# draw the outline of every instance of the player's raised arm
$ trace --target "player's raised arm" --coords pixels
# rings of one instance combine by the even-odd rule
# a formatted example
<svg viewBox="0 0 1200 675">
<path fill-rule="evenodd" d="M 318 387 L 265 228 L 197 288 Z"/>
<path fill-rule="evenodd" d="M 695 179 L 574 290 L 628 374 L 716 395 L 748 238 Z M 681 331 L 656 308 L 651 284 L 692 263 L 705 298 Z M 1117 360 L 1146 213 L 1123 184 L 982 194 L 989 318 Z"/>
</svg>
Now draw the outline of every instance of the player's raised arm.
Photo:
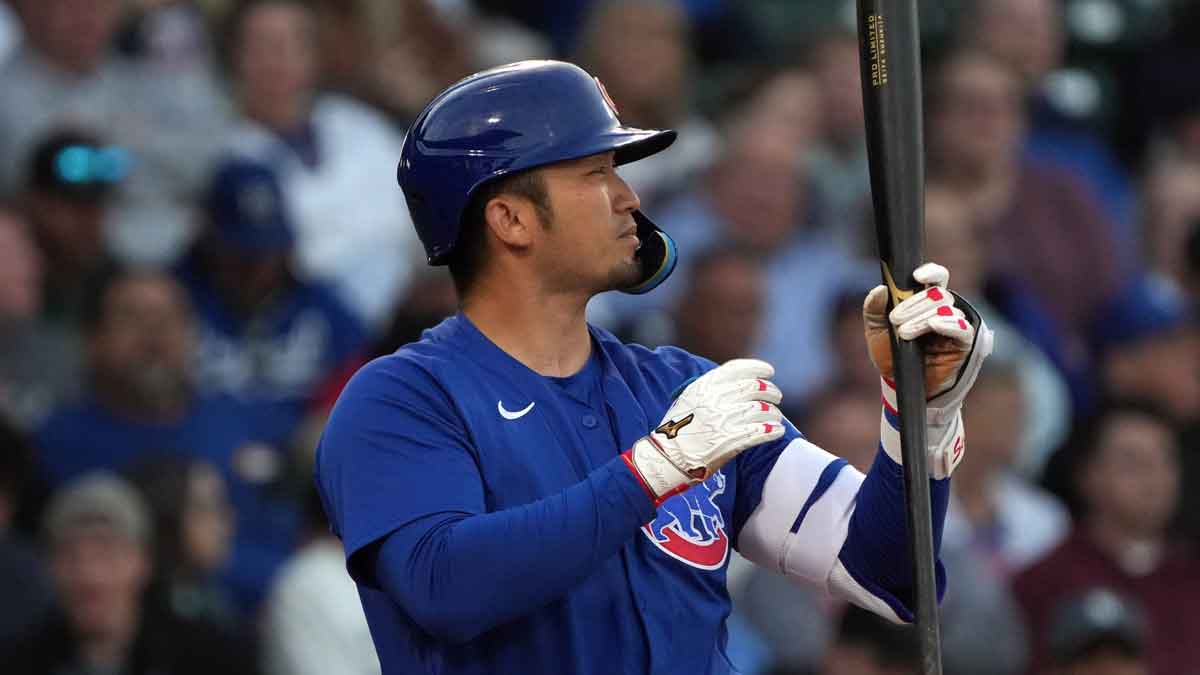
<svg viewBox="0 0 1200 675">
<path fill-rule="evenodd" d="M 912 340 L 926 336 L 926 382 L 929 393 L 927 423 L 928 455 L 936 550 L 939 545 L 949 493 L 949 477 L 963 456 L 965 438 L 960 407 L 992 346 L 992 334 L 972 308 L 946 288 L 949 276 L 946 268 L 928 263 L 914 272 L 914 278 L 928 286 L 887 313 L 887 289 L 881 285 L 868 294 L 864 304 L 865 334 L 870 355 L 881 375 L 882 400 L 880 450 L 865 477 L 846 462 L 800 438 L 792 442 L 772 466 L 763 486 L 762 498 L 740 534 L 740 551 L 753 561 L 827 588 L 831 592 L 895 621 L 911 621 L 911 560 L 908 552 L 900 446 L 887 323 L 890 319 L 901 339 Z M 944 576 L 939 562 L 938 591 L 944 590 Z"/>
<path fill-rule="evenodd" d="M 738 360 L 712 370 L 687 386 L 655 429 L 576 484 L 527 505 L 487 512 L 485 483 L 454 405 L 422 372 L 396 357 L 374 361 L 348 385 L 331 417 L 319 450 L 318 479 L 335 528 L 344 541 L 352 574 L 361 583 L 385 590 L 425 632 L 447 642 L 462 642 L 556 600 L 624 546 L 654 514 L 661 501 L 707 478 L 744 449 L 779 438 L 783 431 L 778 390 L 768 379 L 774 371 L 762 361 Z M 552 454 L 558 449 L 545 446 L 535 451 Z"/>
</svg>

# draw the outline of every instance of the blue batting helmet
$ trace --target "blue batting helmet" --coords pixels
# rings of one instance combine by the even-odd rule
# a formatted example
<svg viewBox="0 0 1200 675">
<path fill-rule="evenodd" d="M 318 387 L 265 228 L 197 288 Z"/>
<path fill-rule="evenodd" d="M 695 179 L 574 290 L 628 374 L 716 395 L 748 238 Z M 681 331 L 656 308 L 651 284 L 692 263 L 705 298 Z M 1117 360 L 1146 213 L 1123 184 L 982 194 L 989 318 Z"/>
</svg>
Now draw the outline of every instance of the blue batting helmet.
<svg viewBox="0 0 1200 675">
<path fill-rule="evenodd" d="M 474 194 L 485 184 L 510 173 L 614 150 L 616 165 L 636 161 L 665 149 L 676 139 L 675 130 L 642 130 L 621 125 L 614 105 L 599 80 L 573 64 L 548 60 L 519 62 L 483 71 L 461 80 L 435 98 L 415 120 L 404 140 L 397 179 L 405 195 L 411 217 L 432 266 L 445 264 L 459 238 L 465 211 Z M 642 245 L 638 253 L 644 272 L 642 280 L 625 292 L 644 293 L 661 283 L 673 270 L 676 260 L 675 242 L 638 210 L 634 215 Z"/>
</svg>

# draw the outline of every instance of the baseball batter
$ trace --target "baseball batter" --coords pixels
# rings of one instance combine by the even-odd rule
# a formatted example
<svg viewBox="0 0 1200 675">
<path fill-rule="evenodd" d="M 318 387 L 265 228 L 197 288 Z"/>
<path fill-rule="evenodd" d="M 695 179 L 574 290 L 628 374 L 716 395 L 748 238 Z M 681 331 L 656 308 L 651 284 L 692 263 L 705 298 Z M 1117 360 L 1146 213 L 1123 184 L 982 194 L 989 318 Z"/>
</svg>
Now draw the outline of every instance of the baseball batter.
<svg viewBox="0 0 1200 675">
<path fill-rule="evenodd" d="M 317 482 L 335 532 L 342 540 L 385 674 L 709 674 L 734 672 L 724 653 L 730 601 L 724 580 L 731 548 L 758 564 L 811 583 L 896 621 L 911 620 L 911 581 L 887 321 L 908 341 L 927 335 L 928 449 L 936 538 L 939 542 L 952 472 L 963 456 L 962 401 L 991 347 L 991 332 L 946 287 L 948 271 L 928 263 L 914 275 L 926 288 L 887 313 L 887 289 L 875 288 L 863 304 L 867 344 L 882 379 L 881 449 L 866 475 L 806 440 L 779 412 L 780 395 L 767 362 L 741 359 L 718 365 L 678 349 L 629 346 L 584 320 L 588 298 L 605 291 L 648 292 L 669 275 L 677 260 L 674 241 L 639 211 L 639 200 L 615 169 L 668 147 L 676 133 L 626 128 L 600 82 L 572 64 L 540 60 L 509 65 L 469 76 L 437 97 L 415 121 L 402 148 L 398 176 L 431 265 L 448 264 L 460 293 L 461 311 L 408 346 L 366 365 L 348 384 L 334 409 L 317 453 Z"/>
</svg>

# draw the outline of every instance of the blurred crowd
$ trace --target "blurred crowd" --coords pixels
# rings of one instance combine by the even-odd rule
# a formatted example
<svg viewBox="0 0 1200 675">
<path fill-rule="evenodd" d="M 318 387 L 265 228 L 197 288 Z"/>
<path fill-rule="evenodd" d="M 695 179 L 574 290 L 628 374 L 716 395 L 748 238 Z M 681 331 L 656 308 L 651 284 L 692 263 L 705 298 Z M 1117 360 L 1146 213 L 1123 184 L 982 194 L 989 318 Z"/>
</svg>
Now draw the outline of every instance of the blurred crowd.
<svg viewBox="0 0 1200 675">
<path fill-rule="evenodd" d="M 681 268 L 651 295 L 599 295 L 588 309 L 591 321 L 646 345 L 675 344 L 717 361 L 754 354 L 775 364 L 787 414 L 811 440 L 866 470 L 878 445 L 878 381 L 864 349 L 859 308 L 877 280 L 853 1 L 818 0 L 0 0 L 0 506 L 0 662 L 4 673 L 99 675 L 231 673 L 363 675 L 380 671 L 355 590 L 311 484 L 312 452 L 326 414 L 356 367 L 411 340 L 455 310 L 455 292 L 443 268 L 426 268 L 394 176 L 405 127 L 436 92 L 472 71 L 524 58 L 566 58 L 604 81 L 626 124 L 680 130 L 671 150 L 621 170 L 653 217 L 680 242 Z M 1187 0 L 923 0 L 927 257 L 951 268 L 951 283 L 997 330 L 996 351 L 967 402 L 968 458 L 958 469 L 941 554 L 950 580 L 941 616 L 948 675 L 1193 675 L 1200 664 L 1200 331 L 1200 41 L 1200 6 Z M 911 634 L 736 559 L 727 576 L 736 608 L 729 621 L 729 654 L 747 674 L 898 675 L 917 671 Z"/>
</svg>

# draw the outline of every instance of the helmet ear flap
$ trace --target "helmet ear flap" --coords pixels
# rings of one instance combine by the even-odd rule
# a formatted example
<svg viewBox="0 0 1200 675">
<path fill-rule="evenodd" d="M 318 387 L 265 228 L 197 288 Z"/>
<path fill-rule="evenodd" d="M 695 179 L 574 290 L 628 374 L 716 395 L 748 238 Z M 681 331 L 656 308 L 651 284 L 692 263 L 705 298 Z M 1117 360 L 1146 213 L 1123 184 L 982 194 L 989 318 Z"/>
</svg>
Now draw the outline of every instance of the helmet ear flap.
<svg viewBox="0 0 1200 675">
<path fill-rule="evenodd" d="M 639 211 L 634 211 L 633 215 L 637 228 L 637 235 L 641 243 L 637 253 L 637 258 L 642 270 L 641 280 L 629 288 L 621 289 L 626 294 L 639 295 L 651 291 L 667 279 L 673 271 L 678 261 L 677 247 L 673 239 Z"/>
</svg>

